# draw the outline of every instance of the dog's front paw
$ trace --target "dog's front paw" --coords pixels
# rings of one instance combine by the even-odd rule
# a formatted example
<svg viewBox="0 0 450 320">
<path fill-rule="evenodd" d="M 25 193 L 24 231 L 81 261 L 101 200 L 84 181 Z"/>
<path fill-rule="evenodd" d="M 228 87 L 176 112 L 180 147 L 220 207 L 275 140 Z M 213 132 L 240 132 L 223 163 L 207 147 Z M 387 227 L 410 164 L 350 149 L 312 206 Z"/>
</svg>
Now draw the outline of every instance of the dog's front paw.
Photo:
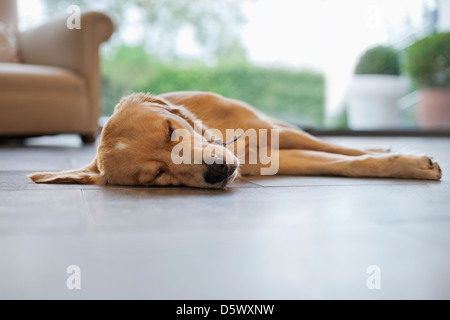
<svg viewBox="0 0 450 320">
<path fill-rule="evenodd" d="M 437 161 L 432 158 L 428 157 L 427 158 L 428 164 L 426 169 L 424 170 L 426 171 L 428 175 L 430 175 L 432 180 L 441 180 L 442 176 L 442 171 Z"/>
<path fill-rule="evenodd" d="M 430 157 L 426 156 L 419 156 L 416 160 L 415 162 L 417 167 L 416 168 L 415 172 L 417 176 L 416 178 L 422 179 L 433 180 L 441 180 L 442 176 L 442 171 L 437 161 Z"/>
<path fill-rule="evenodd" d="M 419 155 L 411 154 L 407 155 L 403 154 L 388 155 L 388 159 L 390 159 L 390 163 L 389 167 L 392 173 L 392 177 L 412 179 L 431 180 L 440 180 L 442 177 L 442 171 L 439 165 L 436 161 L 429 157 L 425 155 Z"/>
</svg>

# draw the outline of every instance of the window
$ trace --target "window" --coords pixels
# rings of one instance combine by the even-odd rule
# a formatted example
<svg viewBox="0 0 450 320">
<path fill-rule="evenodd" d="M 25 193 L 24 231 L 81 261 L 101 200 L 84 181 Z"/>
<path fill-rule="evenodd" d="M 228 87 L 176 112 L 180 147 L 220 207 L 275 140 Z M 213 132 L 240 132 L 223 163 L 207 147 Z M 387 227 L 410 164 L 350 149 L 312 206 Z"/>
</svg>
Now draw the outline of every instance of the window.
<svg viewBox="0 0 450 320">
<path fill-rule="evenodd" d="M 84 9 L 91 8 L 105 10 L 115 16 L 119 28 L 114 37 L 102 50 L 104 96 L 103 113 L 109 116 L 120 97 L 135 91 L 148 91 L 156 94 L 176 90 L 205 90 L 244 100 L 270 115 L 304 127 L 332 129 L 346 129 L 349 106 L 349 89 L 359 57 L 369 48 L 378 45 L 390 46 L 402 53 L 411 43 L 436 31 L 450 30 L 450 4 L 444 0 L 326 0 L 312 1 L 284 0 L 160 0 L 150 1 L 100 0 L 94 3 L 86 0 L 70 1 L 43 0 L 25 1 L 20 1 L 21 27 L 26 28 L 55 15 L 64 15 L 69 5 L 75 4 Z M 416 87 L 408 85 L 400 100 L 400 116 L 393 129 L 416 128 L 415 107 L 417 100 Z"/>
</svg>

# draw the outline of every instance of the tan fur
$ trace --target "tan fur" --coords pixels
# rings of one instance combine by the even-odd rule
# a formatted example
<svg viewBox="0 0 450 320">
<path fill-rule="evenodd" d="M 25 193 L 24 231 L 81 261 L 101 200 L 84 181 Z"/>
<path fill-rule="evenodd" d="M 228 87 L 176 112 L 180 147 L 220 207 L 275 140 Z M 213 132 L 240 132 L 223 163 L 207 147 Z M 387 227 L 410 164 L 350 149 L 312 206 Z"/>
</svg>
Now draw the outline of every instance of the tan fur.
<svg viewBox="0 0 450 320">
<path fill-rule="evenodd" d="M 212 147 L 216 156 L 224 158 L 231 155 L 234 161 L 226 164 L 234 169 L 238 166 L 240 175 L 258 175 L 263 165 L 242 163 L 239 167 L 239 160 L 232 155 L 233 150 L 211 142 L 208 136 L 204 136 L 206 128 L 218 129 L 225 138 L 227 129 L 256 129 L 279 130 L 279 175 L 329 175 L 359 177 L 381 177 L 441 180 L 442 172 L 437 163 L 426 156 L 410 154 L 406 155 L 389 153 L 384 150 L 363 150 L 346 148 L 322 141 L 293 126 L 271 118 L 239 100 L 229 99 L 213 93 L 199 92 L 174 92 L 156 96 L 140 93 L 123 98 L 116 107 L 114 113 L 103 130 L 95 159 L 91 164 L 81 169 L 59 172 L 35 173 L 29 176 L 34 182 L 43 183 L 117 184 L 124 185 L 181 185 L 199 187 L 222 187 L 236 178 L 236 173 L 224 182 L 213 185 L 207 183 L 203 180 L 207 164 L 173 164 L 170 157 L 171 151 L 176 142 L 170 140 L 169 127 L 186 129 L 203 141 L 200 148 Z M 194 132 L 193 127 L 194 120 L 202 120 L 204 127 L 202 132 Z M 246 145 L 246 156 L 259 150 L 252 150 Z M 197 147 L 191 144 L 192 151 Z M 163 170 L 163 174 L 154 179 Z"/>
</svg>

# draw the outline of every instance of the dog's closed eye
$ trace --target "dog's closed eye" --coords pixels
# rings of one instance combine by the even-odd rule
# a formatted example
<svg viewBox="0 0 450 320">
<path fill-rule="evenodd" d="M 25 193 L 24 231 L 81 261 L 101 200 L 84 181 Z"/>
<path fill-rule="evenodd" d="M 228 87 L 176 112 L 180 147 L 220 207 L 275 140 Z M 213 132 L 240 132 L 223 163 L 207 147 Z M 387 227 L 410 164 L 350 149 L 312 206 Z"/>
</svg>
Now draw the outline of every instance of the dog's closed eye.
<svg viewBox="0 0 450 320">
<path fill-rule="evenodd" d="M 168 119 L 167 123 L 168 121 L 168 135 L 169 139 L 171 138 L 174 131 L 174 130 L 170 121 Z"/>
<path fill-rule="evenodd" d="M 162 176 L 165 172 L 163 169 L 159 170 L 158 172 L 155 176 L 153 180 L 155 181 Z"/>
<path fill-rule="evenodd" d="M 166 173 L 164 169 L 161 168 L 149 177 L 146 176 L 145 178 L 147 179 L 145 184 L 148 185 L 154 185 L 158 180 L 159 179 Z"/>
</svg>

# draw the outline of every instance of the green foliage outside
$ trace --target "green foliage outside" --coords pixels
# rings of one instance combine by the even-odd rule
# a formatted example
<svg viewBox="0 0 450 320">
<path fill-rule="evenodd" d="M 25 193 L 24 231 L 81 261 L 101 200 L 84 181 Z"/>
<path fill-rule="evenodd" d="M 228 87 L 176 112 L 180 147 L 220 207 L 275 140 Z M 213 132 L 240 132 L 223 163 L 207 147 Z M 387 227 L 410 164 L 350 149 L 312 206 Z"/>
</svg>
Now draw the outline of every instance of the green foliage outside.
<svg viewBox="0 0 450 320">
<path fill-rule="evenodd" d="M 406 50 L 407 59 L 406 64 L 406 68 L 408 72 L 418 85 L 424 87 L 439 87 L 450 88 L 450 33 L 435 33 L 427 37 L 416 42 L 408 48 Z"/>
<path fill-rule="evenodd" d="M 142 46 L 130 47 L 120 46 L 112 58 L 103 58 L 103 71 L 104 99 L 103 112 L 107 115 L 111 114 L 115 105 L 123 95 L 138 91 L 160 94 L 171 91 L 180 91 L 191 90 L 216 92 L 225 96 L 243 100 L 262 111 L 295 124 L 314 126 L 321 126 L 324 118 L 324 103 L 325 81 L 323 75 L 311 72 L 301 72 L 282 69 L 269 69 L 256 66 L 242 60 L 228 63 L 223 61 L 212 67 L 199 62 L 176 61 L 164 62 L 157 58 L 148 56 Z"/>
<path fill-rule="evenodd" d="M 44 6 L 45 12 L 49 17 L 65 15 L 69 5 L 78 5 L 83 12 L 92 9 L 103 10 L 113 17 L 117 24 L 116 36 L 108 42 L 116 44 L 126 43 L 127 34 L 122 32 L 125 27 L 130 27 L 138 32 L 144 30 L 140 37 L 142 42 L 147 44 L 146 51 L 154 55 L 166 58 L 183 58 L 176 49 L 174 45 L 178 38 L 179 32 L 186 27 L 192 31 L 196 42 L 201 48 L 203 55 L 209 58 L 219 58 L 244 51 L 240 39 L 241 29 L 245 22 L 245 16 L 242 9 L 243 4 L 250 0 L 119 0 L 39 0 Z"/>
<path fill-rule="evenodd" d="M 359 61 L 355 70 L 355 74 L 373 74 L 396 75 L 400 75 L 400 66 L 398 52 L 394 49 L 390 47 L 381 46 L 377 46 L 367 50 L 361 57 Z"/>
<path fill-rule="evenodd" d="M 321 126 L 324 118 L 325 82 L 323 75 L 309 72 L 303 72 L 259 67 L 249 63 L 241 39 L 242 29 L 245 24 L 243 5 L 247 0 L 102 0 L 94 2 L 87 0 L 40 0 L 48 16 L 65 15 L 68 5 L 79 5 L 83 11 L 92 8 L 104 10 L 115 18 L 118 28 L 114 36 L 106 45 L 107 52 L 102 57 L 103 97 L 103 114 L 110 115 L 120 98 L 133 92 L 142 91 L 157 94 L 173 91 L 194 90 L 215 92 L 228 97 L 240 99 L 273 116 L 297 124 L 311 126 Z M 199 56 L 207 62 L 194 62 L 186 58 L 176 45 L 181 31 L 187 29 L 193 33 L 193 37 L 201 52 Z M 143 32 L 135 43 L 143 43 L 147 45 L 131 47 L 125 45 L 129 41 L 127 33 L 122 32 L 128 27 Z"/>
</svg>

